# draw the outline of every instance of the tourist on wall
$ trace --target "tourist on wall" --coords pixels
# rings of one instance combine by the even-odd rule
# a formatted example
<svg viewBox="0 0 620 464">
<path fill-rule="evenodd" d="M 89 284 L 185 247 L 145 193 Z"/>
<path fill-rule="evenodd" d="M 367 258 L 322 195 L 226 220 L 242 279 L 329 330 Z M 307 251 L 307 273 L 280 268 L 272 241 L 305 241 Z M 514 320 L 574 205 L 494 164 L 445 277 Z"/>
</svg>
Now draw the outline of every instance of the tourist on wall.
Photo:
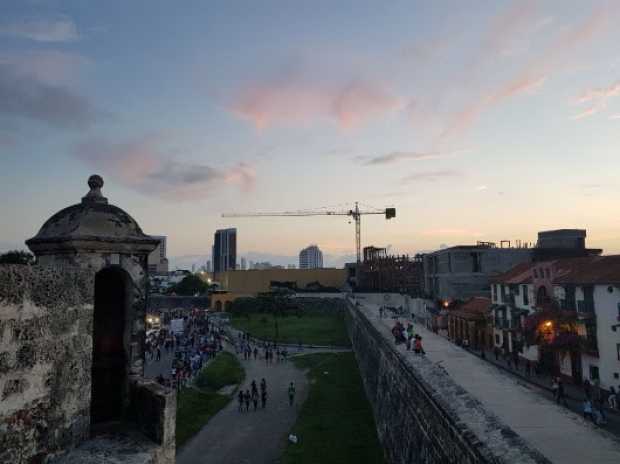
<svg viewBox="0 0 620 464">
<path fill-rule="evenodd" d="M 238 393 L 238 404 L 239 402 L 238 410 L 239 412 L 243 412 L 244 396 L 243 390 L 240 389 Z"/>
<path fill-rule="evenodd" d="M 613 410 L 617 409 L 617 397 L 615 388 L 612 386 L 609 393 L 608 400 L 609 407 Z"/>
</svg>

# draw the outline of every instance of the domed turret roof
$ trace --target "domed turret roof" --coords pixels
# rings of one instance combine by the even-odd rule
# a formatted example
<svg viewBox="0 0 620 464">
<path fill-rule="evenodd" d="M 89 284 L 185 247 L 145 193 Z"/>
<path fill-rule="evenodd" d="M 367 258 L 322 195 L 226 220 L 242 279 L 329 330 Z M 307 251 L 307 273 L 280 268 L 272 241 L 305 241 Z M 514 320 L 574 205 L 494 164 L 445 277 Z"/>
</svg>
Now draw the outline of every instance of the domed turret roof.
<svg viewBox="0 0 620 464">
<path fill-rule="evenodd" d="M 36 236 L 26 242 L 28 246 L 36 252 L 42 245 L 54 243 L 94 241 L 99 243 L 152 244 L 157 244 L 158 240 L 143 233 L 137 222 L 127 213 L 119 207 L 109 204 L 107 200 L 101 193 L 104 182 L 100 176 L 94 175 L 87 180 L 90 190 L 83 198 L 81 202 L 63 209 L 48 219 L 43 225 Z"/>
</svg>

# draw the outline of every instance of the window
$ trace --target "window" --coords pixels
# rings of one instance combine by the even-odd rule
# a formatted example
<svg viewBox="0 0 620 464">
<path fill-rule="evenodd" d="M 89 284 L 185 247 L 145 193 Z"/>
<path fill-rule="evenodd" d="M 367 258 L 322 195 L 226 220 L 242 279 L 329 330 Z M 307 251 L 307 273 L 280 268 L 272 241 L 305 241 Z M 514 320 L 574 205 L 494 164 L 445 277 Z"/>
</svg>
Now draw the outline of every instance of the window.
<svg viewBox="0 0 620 464">
<path fill-rule="evenodd" d="M 529 305 L 529 300 L 528 289 L 527 285 L 522 285 L 522 291 L 523 305 Z"/>
<path fill-rule="evenodd" d="M 538 278 L 538 274 L 537 269 L 534 269 L 533 272 L 535 278 Z"/>
<path fill-rule="evenodd" d="M 593 380 L 598 380 L 599 378 L 599 370 L 598 366 L 592 365 L 589 366 L 589 371 L 590 379 Z"/>
<path fill-rule="evenodd" d="M 498 334 L 495 334 L 495 343 L 496 345 L 500 345 L 500 338 Z M 620 343 L 618 346 L 619 358 L 620 360 Z"/>
</svg>

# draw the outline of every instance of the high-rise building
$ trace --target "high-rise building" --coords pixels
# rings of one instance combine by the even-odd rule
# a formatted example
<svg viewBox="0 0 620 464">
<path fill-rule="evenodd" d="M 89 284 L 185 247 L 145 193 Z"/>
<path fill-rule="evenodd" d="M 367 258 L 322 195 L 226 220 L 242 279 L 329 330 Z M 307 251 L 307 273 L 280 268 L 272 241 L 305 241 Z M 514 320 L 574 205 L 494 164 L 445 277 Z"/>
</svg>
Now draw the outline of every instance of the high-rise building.
<svg viewBox="0 0 620 464">
<path fill-rule="evenodd" d="M 235 269 L 237 261 L 236 252 L 236 244 L 237 232 L 236 228 L 228 228 L 215 231 L 212 260 L 213 258 L 213 271 L 217 273 Z"/>
<path fill-rule="evenodd" d="M 247 261 L 246 258 L 242 257 L 240 259 L 240 269 L 242 270 L 246 270 L 248 269 L 247 265 Z"/>
<path fill-rule="evenodd" d="M 299 254 L 299 269 L 314 269 L 323 267 L 323 255 L 321 251 L 317 245 L 311 245 L 302 250 Z"/>
<path fill-rule="evenodd" d="M 206 272 L 211 273 L 213 271 L 212 266 L 212 261 L 207 259 L 205 268 Z"/>
<path fill-rule="evenodd" d="M 168 260 L 166 256 L 167 246 L 167 236 L 153 236 L 153 238 L 159 239 L 159 243 L 157 247 L 148 256 L 148 270 L 150 274 L 164 274 L 168 272 Z"/>
</svg>

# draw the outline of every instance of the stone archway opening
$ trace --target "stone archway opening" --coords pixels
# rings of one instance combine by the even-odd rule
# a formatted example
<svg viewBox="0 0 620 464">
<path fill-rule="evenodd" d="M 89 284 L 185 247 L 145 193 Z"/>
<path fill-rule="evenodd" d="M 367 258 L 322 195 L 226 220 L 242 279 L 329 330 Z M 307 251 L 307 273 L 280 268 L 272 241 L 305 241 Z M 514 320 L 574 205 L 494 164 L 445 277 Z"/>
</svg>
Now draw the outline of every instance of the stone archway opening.
<svg viewBox="0 0 620 464">
<path fill-rule="evenodd" d="M 106 268 L 97 273 L 95 279 L 95 297 L 93 327 L 93 346 L 92 369 L 91 402 L 91 425 L 120 421 L 123 415 L 127 392 L 127 363 L 124 339 L 127 313 L 127 287 L 124 270 L 112 268 Z"/>
<path fill-rule="evenodd" d="M 222 310 L 222 302 L 218 300 L 218 301 L 215 302 L 215 308 L 216 312 L 221 312 Z"/>
</svg>

